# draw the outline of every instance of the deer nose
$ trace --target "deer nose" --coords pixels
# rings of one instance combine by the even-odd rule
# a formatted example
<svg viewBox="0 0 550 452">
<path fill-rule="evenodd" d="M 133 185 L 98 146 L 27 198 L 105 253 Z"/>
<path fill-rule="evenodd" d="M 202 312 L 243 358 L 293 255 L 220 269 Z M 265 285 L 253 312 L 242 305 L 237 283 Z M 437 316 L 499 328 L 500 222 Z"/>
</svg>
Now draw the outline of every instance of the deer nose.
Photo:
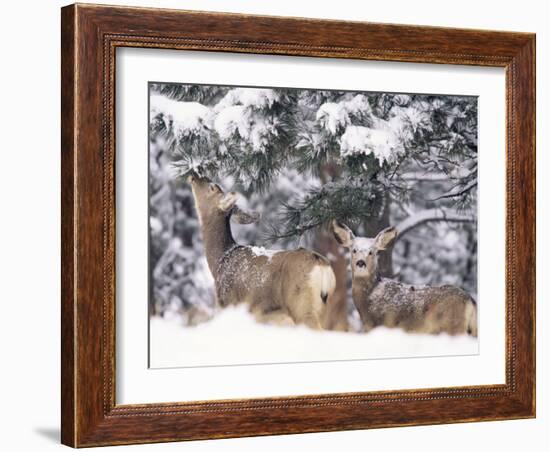
<svg viewBox="0 0 550 452">
<path fill-rule="evenodd" d="M 366 266 L 366 264 L 364 260 L 359 260 L 356 265 L 361 268 L 367 267 Z"/>
</svg>

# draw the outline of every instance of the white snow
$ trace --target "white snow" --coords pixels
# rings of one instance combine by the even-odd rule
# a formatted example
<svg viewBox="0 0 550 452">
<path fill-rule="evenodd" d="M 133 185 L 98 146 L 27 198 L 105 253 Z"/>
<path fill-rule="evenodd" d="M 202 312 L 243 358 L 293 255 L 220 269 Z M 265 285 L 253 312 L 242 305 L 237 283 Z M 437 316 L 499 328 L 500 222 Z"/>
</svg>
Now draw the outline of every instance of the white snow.
<svg viewBox="0 0 550 452">
<path fill-rule="evenodd" d="M 357 126 L 350 125 L 346 129 L 340 140 L 340 150 L 343 157 L 359 154 L 363 154 L 368 155 L 372 153 L 372 147 L 370 143 L 371 130 L 369 128 L 362 126 Z"/>
<path fill-rule="evenodd" d="M 267 120 L 264 116 L 258 115 L 254 115 L 250 128 L 248 139 L 252 147 L 255 152 L 263 152 L 269 143 L 271 138 L 276 137 L 278 134 L 276 127 L 276 122 L 273 120 Z"/>
<path fill-rule="evenodd" d="M 233 105 L 219 110 L 214 121 L 214 128 L 223 142 L 231 139 L 236 132 L 243 141 L 250 145 L 253 152 L 264 152 L 271 139 L 277 135 L 277 124 L 275 120 L 266 118 L 264 115 L 256 113 L 250 108 L 244 105 Z"/>
<path fill-rule="evenodd" d="M 177 137 L 210 133 L 212 125 L 223 142 L 229 140 L 237 133 L 244 143 L 249 145 L 253 152 L 264 152 L 271 139 L 277 136 L 277 121 L 273 118 L 268 118 L 257 110 L 263 108 L 270 107 L 279 97 L 277 93 L 270 89 L 237 88 L 232 90 L 212 109 L 197 102 L 182 102 L 170 99 L 162 95 L 151 95 L 150 100 L 150 113 L 152 117 L 162 113 L 166 128 Z M 224 150 L 224 143 L 220 148 Z"/>
<path fill-rule="evenodd" d="M 236 88 L 229 91 L 221 101 L 217 104 L 216 109 L 219 111 L 228 107 L 228 106 L 241 105 L 246 107 L 261 108 L 271 107 L 279 98 L 279 96 L 273 89 L 253 88 Z"/>
<path fill-rule="evenodd" d="M 374 238 L 360 237 L 355 237 L 353 241 L 353 245 L 354 249 L 356 249 L 361 252 L 364 252 L 370 250 L 370 249 L 374 243 Z"/>
<path fill-rule="evenodd" d="M 369 102 L 367 96 L 362 94 L 358 94 L 348 101 L 344 103 L 345 108 L 348 113 L 355 114 L 372 115 L 372 110 Z"/>
<path fill-rule="evenodd" d="M 389 126 L 386 121 L 380 120 L 377 123 L 378 128 L 371 128 L 363 126 L 348 125 L 340 140 L 340 154 L 344 157 L 360 154 L 368 155 L 373 153 L 381 165 L 386 162 L 393 162 L 397 156 L 402 150 L 402 143 L 398 137 Z"/>
<path fill-rule="evenodd" d="M 338 102 L 339 103 L 329 102 L 325 103 L 320 106 L 316 114 L 316 120 L 320 122 L 323 127 L 327 128 L 332 135 L 337 134 L 340 128 L 344 128 L 351 123 L 350 115 L 359 115 L 359 114 L 368 116 L 372 114 L 372 110 L 368 101 L 368 98 L 364 95 L 360 94 L 355 96 L 350 100 Z"/>
<path fill-rule="evenodd" d="M 184 327 L 176 319 L 166 320 L 156 316 L 150 320 L 150 360 L 152 368 L 271 363 L 392 358 L 469 355 L 478 354 L 478 340 L 468 336 L 461 336 L 408 334 L 398 329 L 377 328 L 367 333 L 316 331 L 303 326 L 288 327 L 267 325 L 257 323 L 244 305 L 231 306 L 220 311 L 212 320 L 193 327 Z"/>
<path fill-rule="evenodd" d="M 234 105 L 219 111 L 214 121 L 214 128 L 222 140 L 228 140 L 237 131 L 242 138 L 245 138 L 249 133 L 250 113 L 245 106 L 239 105 Z"/>
<path fill-rule="evenodd" d="M 415 133 L 420 127 L 427 129 L 431 129 L 431 118 L 428 106 L 421 110 L 418 106 L 410 106 L 408 107 L 394 107 L 391 112 L 392 114 L 390 121 L 394 126 L 401 129 L 409 128 Z"/>
<path fill-rule="evenodd" d="M 268 257 L 269 260 L 276 254 L 282 251 L 280 250 L 275 250 L 267 249 L 263 247 L 255 246 L 251 246 L 250 248 L 253 253 L 257 256 L 264 256 Z"/>
<path fill-rule="evenodd" d="M 161 232 L 162 232 L 162 223 L 158 218 L 150 216 L 150 225 L 152 232 L 158 234 Z"/>
<path fill-rule="evenodd" d="M 344 103 L 337 103 L 327 102 L 320 107 L 316 114 L 316 120 L 329 130 L 332 135 L 335 135 L 340 127 L 345 127 L 349 122 L 349 116 Z"/>
<path fill-rule="evenodd" d="M 167 131 L 171 131 L 177 137 L 210 133 L 210 126 L 214 128 L 222 141 L 229 141 L 236 133 L 243 141 L 243 149 L 247 143 L 252 152 L 264 152 L 271 139 L 277 136 L 277 128 L 278 124 L 276 118 L 269 118 L 256 110 L 269 107 L 278 99 L 278 94 L 270 89 L 256 89 L 238 88 L 231 91 L 212 109 L 197 102 L 182 102 L 173 100 L 161 95 L 152 95 L 150 99 L 150 112 L 152 117 L 162 113 Z M 225 149 L 222 143 L 221 150 Z"/>
<path fill-rule="evenodd" d="M 418 106 L 398 106 L 393 108 L 389 119 L 385 120 L 374 116 L 367 97 L 363 95 L 356 95 L 350 100 L 338 102 L 328 102 L 320 106 L 316 114 L 316 119 L 331 135 L 338 135 L 343 129 L 343 133 L 340 139 L 340 152 L 343 157 L 362 154 L 366 155 L 373 154 L 381 165 L 385 163 L 393 163 L 400 154 L 404 152 L 404 147 L 411 141 L 418 129 L 431 129 L 431 118 L 428 106 L 423 109 Z M 359 126 L 353 117 L 370 117 L 370 123 L 361 122 Z M 404 95 L 400 97 L 401 105 L 406 105 L 411 99 Z"/>
<path fill-rule="evenodd" d="M 192 135 L 208 135 L 213 127 L 221 140 L 220 150 L 223 154 L 227 150 L 226 143 L 237 135 L 241 140 L 241 149 L 257 153 L 265 152 L 273 138 L 277 137 L 279 124 L 277 118 L 266 114 L 259 110 L 271 107 L 279 98 L 279 94 L 271 89 L 245 88 L 236 88 L 229 91 L 226 95 L 214 108 L 210 108 L 197 102 L 181 102 L 170 99 L 163 95 L 151 95 L 150 100 L 151 118 L 162 113 L 166 128 L 177 137 L 184 137 Z"/>
<path fill-rule="evenodd" d="M 183 135 L 198 134 L 201 130 L 210 120 L 211 114 L 211 110 L 207 107 L 197 102 L 182 102 L 173 100 L 161 95 L 152 95 L 150 98 L 150 113 L 152 118 L 160 113 L 164 113 L 164 119 L 167 130 L 172 126 L 175 136 Z"/>
</svg>

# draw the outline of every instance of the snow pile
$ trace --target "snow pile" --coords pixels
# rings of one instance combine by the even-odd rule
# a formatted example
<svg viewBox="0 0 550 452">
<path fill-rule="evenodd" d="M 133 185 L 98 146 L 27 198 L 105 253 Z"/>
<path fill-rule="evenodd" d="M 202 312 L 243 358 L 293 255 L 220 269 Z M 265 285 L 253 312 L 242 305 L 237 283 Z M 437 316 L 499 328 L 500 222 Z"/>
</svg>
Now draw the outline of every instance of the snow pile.
<svg viewBox="0 0 550 452">
<path fill-rule="evenodd" d="M 406 146 L 414 139 L 414 135 L 420 130 L 431 130 L 431 115 L 428 107 L 421 109 L 416 106 L 406 106 L 410 101 L 409 96 L 404 95 L 400 96 L 396 105 L 391 111 L 390 117 L 386 120 L 374 116 L 368 98 L 364 95 L 356 95 L 351 100 L 343 101 L 337 103 L 328 102 L 320 106 L 316 114 L 316 121 L 332 135 L 342 134 L 340 138 L 340 152 L 342 157 L 373 154 L 380 164 L 389 163 L 394 163 L 399 155 L 403 153 Z"/>
<path fill-rule="evenodd" d="M 254 153 L 261 153 L 265 152 L 270 143 L 271 139 L 278 135 L 277 128 L 278 124 L 277 120 L 257 111 L 262 109 L 271 107 L 278 99 L 277 93 L 269 89 L 254 89 L 239 88 L 229 91 L 225 97 L 215 106 L 216 117 L 214 121 L 214 128 L 222 141 L 228 141 L 235 137 L 241 138 L 240 147 L 244 151 L 250 150 Z"/>
<path fill-rule="evenodd" d="M 245 305 L 224 308 L 211 320 L 194 327 L 184 327 L 178 321 L 153 317 L 150 321 L 150 363 L 152 368 L 271 363 L 392 358 L 469 355 L 478 354 L 478 340 L 468 336 L 429 335 L 409 334 L 397 329 L 377 328 L 368 333 L 316 331 L 303 326 L 288 327 L 258 324 L 248 312 Z"/>
<path fill-rule="evenodd" d="M 335 135 L 340 127 L 345 127 L 349 122 L 349 116 L 345 108 L 345 105 L 341 103 L 335 103 L 329 102 L 322 105 L 316 113 L 316 120 L 320 122 L 323 127 L 327 128 L 332 135 Z"/>
<path fill-rule="evenodd" d="M 372 111 L 367 97 L 363 95 L 356 95 L 350 100 L 336 103 L 332 102 L 328 102 L 321 105 L 316 114 L 316 120 L 333 135 L 337 134 L 339 130 L 343 129 L 352 122 L 353 117 L 363 118 L 370 117 Z"/>
<path fill-rule="evenodd" d="M 431 121 L 430 114 L 415 107 L 396 107 L 392 110 L 390 119 L 386 120 L 373 117 L 372 126 L 347 125 L 340 139 L 340 152 L 343 158 L 360 154 L 366 155 L 373 154 L 381 166 L 385 163 L 394 163 L 400 155 L 404 153 L 406 147 L 414 138 L 414 134 L 421 129 L 427 130 L 431 128 Z"/>
<path fill-rule="evenodd" d="M 212 109 L 198 102 L 185 102 L 173 100 L 161 95 L 151 95 L 150 100 L 150 113 L 152 118 L 159 116 L 164 123 L 166 131 L 178 138 L 187 137 L 194 135 L 208 135 L 213 127 L 221 140 L 226 142 L 234 138 L 240 139 L 240 147 L 245 151 L 249 150 L 255 153 L 261 153 L 265 152 L 272 139 L 278 135 L 278 121 L 260 110 L 271 107 L 279 99 L 279 95 L 271 89 L 259 89 L 237 88 L 228 92 L 224 98 Z"/>
<path fill-rule="evenodd" d="M 351 115 L 363 117 L 372 115 L 372 110 L 369 102 L 367 96 L 362 94 L 358 94 L 350 100 L 345 102 L 344 105 L 347 112 Z"/>
<path fill-rule="evenodd" d="M 280 250 L 275 250 L 267 249 L 264 247 L 254 246 L 249 247 L 254 254 L 254 255 L 259 256 L 266 256 L 270 261 L 274 255 L 282 251 Z"/>
<path fill-rule="evenodd" d="M 273 105 L 273 103 L 279 100 L 279 95 L 273 89 L 249 88 L 235 88 L 228 92 L 222 100 L 218 104 L 215 108 L 219 111 L 227 107 L 237 105 L 241 105 L 245 107 L 250 107 L 258 109 L 269 108 Z"/>
<path fill-rule="evenodd" d="M 256 114 L 246 107 L 238 105 L 226 108 L 219 113 L 214 122 L 214 127 L 219 136 L 222 141 L 228 141 L 237 135 L 243 141 L 239 144 L 243 151 L 251 150 L 254 153 L 264 153 L 269 145 L 272 138 L 278 136 L 277 126 L 278 124 L 276 120 L 266 118 L 262 115 Z"/>
<path fill-rule="evenodd" d="M 432 126 L 432 119 L 427 106 L 423 109 L 421 109 L 416 106 L 411 106 L 407 107 L 394 107 L 392 110 L 392 117 L 390 121 L 395 127 L 409 133 L 407 133 L 408 136 L 411 131 L 414 135 L 419 129 L 431 130 Z M 413 139 L 412 134 L 406 138 Z"/>
<path fill-rule="evenodd" d="M 237 131 L 242 138 L 249 134 L 250 123 L 250 115 L 246 107 L 241 105 L 234 105 L 236 106 L 231 106 L 219 111 L 214 121 L 214 127 L 220 137 L 221 140 L 228 140 Z"/>
<path fill-rule="evenodd" d="M 402 144 L 400 140 L 388 125 L 383 123 L 387 121 L 378 121 L 379 128 L 370 128 L 362 126 L 355 126 L 351 125 L 347 127 L 340 140 L 340 153 L 342 157 L 348 157 L 354 155 L 362 154 L 366 155 L 373 154 L 381 165 L 387 162 L 392 163 L 402 151 Z"/>
<path fill-rule="evenodd" d="M 197 135 L 201 133 L 211 120 L 211 110 L 207 107 L 197 102 L 184 102 L 172 100 L 162 95 L 154 95 L 150 97 L 150 114 L 152 118 L 162 113 L 166 129 L 172 131 L 176 137 L 193 135 Z"/>
<path fill-rule="evenodd" d="M 368 155 L 372 153 L 372 148 L 370 145 L 370 139 L 371 131 L 369 128 L 362 126 L 355 126 L 351 125 L 346 128 L 346 130 L 342 136 L 340 142 L 340 149 L 342 157 L 347 157 L 352 155 L 361 154 Z"/>
</svg>

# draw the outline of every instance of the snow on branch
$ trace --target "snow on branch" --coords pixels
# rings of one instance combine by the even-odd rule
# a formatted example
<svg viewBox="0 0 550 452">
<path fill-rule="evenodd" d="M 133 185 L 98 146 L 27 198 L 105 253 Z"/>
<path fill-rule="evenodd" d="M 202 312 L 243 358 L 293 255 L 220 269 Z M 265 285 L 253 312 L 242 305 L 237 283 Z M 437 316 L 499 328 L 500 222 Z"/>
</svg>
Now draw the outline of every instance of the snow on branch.
<svg viewBox="0 0 550 452">
<path fill-rule="evenodd" d="M 458 214 L 437 208 L 419 211 L 408 217 L 397 225 L 396 228 L 398 231 L 398 239 L 400 238 L 411 230 L 423 224 L 434 221 L 457 222 L 459 223 L 474 222 L 475 218 L 471 216 Z"/>
<path fill-rule="evenodd" d="M 402 180 L 406 181 L 425 182 L 446 182 L 452 179 L 446 174 L 442 172 L 426 172 L 420 171 L 414 172 L 410 172 L 404 173 L 399 176 Z"/>
<path fill-rule="evenodd" d="M 181 136 L 198 135 L 207 127 L 212 115 L 209 108 L 197 102 L 182 102 L 173 100 L 161 95 L 152 95 L 150 98 L 150 111 L 151 119 L 160 114 L 163 119 L 166 130 L 170 130 L 177 137 Z"/>
<path fill-rule="evenodd" d="M 373 153 L 381 165 L 385 162 L 392 163 L 402 151 L 401 143 L 394 132 L 389 127 L 371 128 L 360 126 L 349 125 L 341 137 L 340 142 L 340 150 L 342 158 L 360 154 L 368 155 Z"/>
</svg>

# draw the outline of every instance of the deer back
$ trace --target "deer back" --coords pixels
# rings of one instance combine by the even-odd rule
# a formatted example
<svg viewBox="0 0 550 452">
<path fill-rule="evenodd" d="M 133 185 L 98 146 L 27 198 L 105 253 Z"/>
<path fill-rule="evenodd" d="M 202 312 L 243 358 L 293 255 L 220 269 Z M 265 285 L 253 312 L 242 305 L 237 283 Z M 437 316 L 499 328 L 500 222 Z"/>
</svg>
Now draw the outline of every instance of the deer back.
<svg viewBox="0 0 550 452">
<path fill-rule="evenodd" d="M 473 328 L 472 323 L 472 309 L 475 309 L 475 303 L 469 295 L 458 287 L 448 285 L 439 287 L 415 286 L 404 284 L 385 278 L 379 281 L 369 292 L 354 289 L 354 301 L 364 322 L 371 327 L 377 326 L 398 327 L 408 331 L 433 334 L 443 332 L 450 334 L 473 333 L 468 330 Z"/>
<path fill-rule="evenodd" d="M 218 301 L 221 306 L 240 303 L 244 301 L 249 303 L 253 311 L 268 312 L 281 309 L 287 312 L 298 324 L 315 318 L 318 324 L 323 315 L 327 299 L 334 290 L 335 278 L 329 263 L 324 257 L 303 248 L 289 251 L 276 251 L 247 246 L 237 246 L 225 254 L 220 262 L 216 284 Z"/>
</svg>

